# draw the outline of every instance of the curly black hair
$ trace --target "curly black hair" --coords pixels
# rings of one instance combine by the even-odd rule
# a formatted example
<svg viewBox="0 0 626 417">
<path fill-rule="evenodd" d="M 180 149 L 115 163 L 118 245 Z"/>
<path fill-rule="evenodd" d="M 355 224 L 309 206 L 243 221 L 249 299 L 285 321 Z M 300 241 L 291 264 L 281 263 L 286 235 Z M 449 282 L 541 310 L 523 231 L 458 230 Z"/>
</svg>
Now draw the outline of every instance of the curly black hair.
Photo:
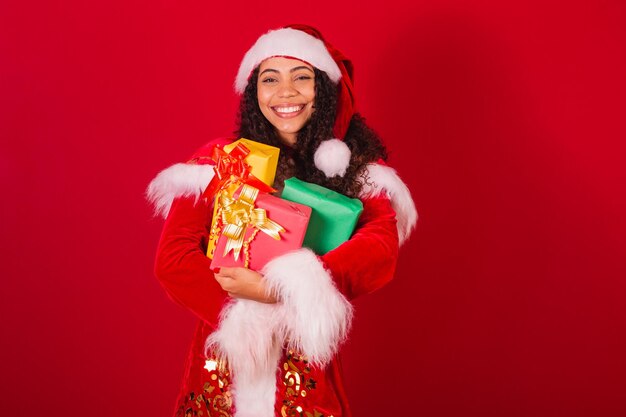
<svg viewBox="0 0 626 417">
<path fill-rule="evenodd" d="M 281 152 L 276 177 L 275 188 L 282 188 L 284 180 L 293 176 L 305 181 L 318 184 L 351 197 L 357 197 L 366 180 L 362 175 L 365 165 L 379 159 L 387 160 L 387 152 L 378 135 L 365 123 L 365 119 L 356 112 L 352 118 L 344 142 L 351 151 L 350 163 L 344 176 L 326 177 L 324 173 L 315 167 L 313 157 L 316 149 L 322 141 L 332 138 L 337 106 L 337 86 L 332 83 L 326 73 L 315 68 L 315 95 L 314 110 L 310 120 L 298 133 L 295 146 L 290 148 L 282 143 L 274 128 L 262 113 L 258 105 L 257 92 L 257 83 L 259 68 L 257 67 L 251 75 L 241 99 L 237 119 L 239 128 L 236 133 L 239 137 L 243 137 L 280 148 Z"/>
</svg>

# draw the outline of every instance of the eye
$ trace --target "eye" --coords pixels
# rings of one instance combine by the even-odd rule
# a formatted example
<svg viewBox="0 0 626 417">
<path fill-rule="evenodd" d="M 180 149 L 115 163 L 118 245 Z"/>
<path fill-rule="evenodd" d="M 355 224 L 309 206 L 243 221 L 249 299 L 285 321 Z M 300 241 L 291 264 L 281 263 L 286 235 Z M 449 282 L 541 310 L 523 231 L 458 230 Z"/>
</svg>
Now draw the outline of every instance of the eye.
<svg viewBox="0 0 626 417">
<path fill-rule="evenodd" d="M 298 80 L 310 80 L 313 78 L 309 75 L 305 74 L 299 74 L 301 75 L 297 75 L 295 79 Z"/>
<path fill-rule="evenodd" d="M 263 83 L 268 84 L 273 83 L 278 81 L 275 78 L 271 77 L 266 77 L 268 78 L 264 78 L 260 81 Z"/>
</svg>

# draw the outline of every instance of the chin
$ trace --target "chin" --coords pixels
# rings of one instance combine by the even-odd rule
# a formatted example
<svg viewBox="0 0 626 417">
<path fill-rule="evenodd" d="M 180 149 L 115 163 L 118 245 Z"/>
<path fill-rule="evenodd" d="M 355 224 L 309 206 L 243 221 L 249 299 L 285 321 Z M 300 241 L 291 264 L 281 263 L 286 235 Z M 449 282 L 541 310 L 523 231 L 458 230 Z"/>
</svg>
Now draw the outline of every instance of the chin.
<svg viewBox="0 0 626 417">
<path fill-rule="evenodd" d="M 297 128 L 291 129 L 280 129 L 277 131 L 281 134 L 290 135 L 297 134 L 301 129 L 301 127 Z"/>
<path fill-rule="evenodd" d="M 291 124 L 281 126 L 280 124 L 274 125 L 277 131 L 284 134 L 295 134 L 297 133 L 304 127 L 305 123 L 300 124 L 296 124 L 290 123 Z"/>
</svg>

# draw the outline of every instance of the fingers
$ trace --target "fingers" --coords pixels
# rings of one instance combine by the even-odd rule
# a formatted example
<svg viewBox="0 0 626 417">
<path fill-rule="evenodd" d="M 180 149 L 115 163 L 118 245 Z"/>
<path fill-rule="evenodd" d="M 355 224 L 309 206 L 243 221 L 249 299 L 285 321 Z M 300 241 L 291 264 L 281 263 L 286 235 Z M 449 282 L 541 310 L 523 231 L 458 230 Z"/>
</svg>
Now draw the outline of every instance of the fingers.
<svg viewBox="0 0 626 417">
<path fill-rule="evenodd" d="M 216 275 L 215 279 L 223 290 L 227 292 L 228 294 L 232 296 L 231 290 L 232 291 L 233 291 L 235 283 L 233 279 L 228 277 Z"/>
<path fill-rule="evenodd" d="M 240 267 L 223 267 L 214 272 L 214 277 L 222 289 L 230 296 L 236 298 L 242 298 L 249 299 L 266 303 L 272 303 L 276 302 L 276 298 L 266 292 L 263 282 L 263 276 L 256 271 Z"/>
<path fill-rule="evenodd" d="M 237 267 L 216 267 L 218 268 L 213 268 L 212 270 L 216 276 L 234 277 L 240 274 L 242 272 L 238 270 L 245 270 L 245 268 Z"/>
</svg>

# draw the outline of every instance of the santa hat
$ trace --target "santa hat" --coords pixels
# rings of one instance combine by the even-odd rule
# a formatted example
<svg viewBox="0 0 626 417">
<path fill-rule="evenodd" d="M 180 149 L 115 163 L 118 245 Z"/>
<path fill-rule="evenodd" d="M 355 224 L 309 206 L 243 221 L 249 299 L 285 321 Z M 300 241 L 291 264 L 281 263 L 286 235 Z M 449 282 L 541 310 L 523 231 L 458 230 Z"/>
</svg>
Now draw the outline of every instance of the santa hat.
<svg viewBox="0 0 626 417">
<path fill-rule="evenodd" d="M 342 53 L 324 40 L 320 32 L 315 28 L 305 25 L 298 24 L 271 31 L 261 36 L 245 55 L 241 63 L 235 82 L 235 90 L 242 95 L 247 85 L 252 71 L 265 60 L 272 57 L 280 56 L 298 59 L 307 63 L 326 73 L 332 82 L 337 85 L 338 90 L 337 101 L 337 112 L 333 130 L 334 138 L 325 141 L 320 144 L 314 155 L 314 165 L 328 177 L 340 176 L 344 175 L 350 163 L 351 151 L 343 141 L 353 115 L 355 106 L 353 91 L 353 67 L 351 61 Z"/>
</svg>

